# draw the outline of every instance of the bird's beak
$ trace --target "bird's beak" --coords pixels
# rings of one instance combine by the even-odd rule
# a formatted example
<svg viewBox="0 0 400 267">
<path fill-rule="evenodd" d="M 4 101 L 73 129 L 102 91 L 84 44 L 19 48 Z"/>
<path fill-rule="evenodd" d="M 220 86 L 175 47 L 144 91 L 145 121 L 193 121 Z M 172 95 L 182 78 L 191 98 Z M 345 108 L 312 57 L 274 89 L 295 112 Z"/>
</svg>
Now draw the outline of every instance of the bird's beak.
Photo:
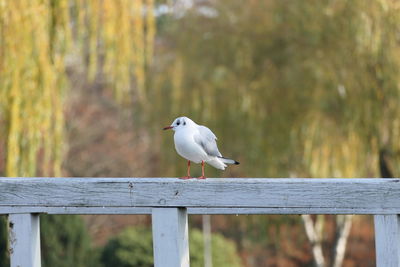
<svg viewBox="0 0 400 267">
<path fill-rule="evenodd" d="M 168 127 L 164 127 L 163 130 L 173 129 L 172 128 L 174 127 L 172 126 L 166 126 Z"/>
</svg>

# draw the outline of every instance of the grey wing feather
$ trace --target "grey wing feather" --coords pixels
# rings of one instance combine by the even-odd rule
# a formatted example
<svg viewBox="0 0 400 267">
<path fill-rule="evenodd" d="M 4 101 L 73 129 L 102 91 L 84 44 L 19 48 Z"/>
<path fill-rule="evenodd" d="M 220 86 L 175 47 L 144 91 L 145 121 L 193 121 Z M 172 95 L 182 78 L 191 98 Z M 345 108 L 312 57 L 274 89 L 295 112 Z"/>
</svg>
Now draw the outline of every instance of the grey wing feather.
<svg viewBox="0 0 400 267">
<path fill-rule="evenodd" d="M 194 137 L 195 142 L 201 146 L 209 156 L 216 156 L 220 157 L 222 156 L 218 149 L 216 142 L 217 138 L 211 130 L 205 126 L 199 125 L 198 128 L 199 133 L 195 134 Z"/>
</svg>

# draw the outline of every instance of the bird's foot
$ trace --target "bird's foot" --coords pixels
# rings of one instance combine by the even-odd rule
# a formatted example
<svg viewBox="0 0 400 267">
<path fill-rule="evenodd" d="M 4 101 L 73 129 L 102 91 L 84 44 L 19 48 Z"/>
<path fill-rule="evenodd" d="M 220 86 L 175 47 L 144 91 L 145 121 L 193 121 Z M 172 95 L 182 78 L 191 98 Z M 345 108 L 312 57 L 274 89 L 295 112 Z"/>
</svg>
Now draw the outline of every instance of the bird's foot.
<svg viewBox="0 0 400 267">
<path fill-rule="evenodd" d="M 185 176 L 183 177 L 178 178 L 181 179 L 185 179 L 183 180 L 194 178 L 190 176 Z"/>
<path fill-rule="evenodd" d="M 206 177 L 204 175 L 197 178 L 198 179 L 206 179 Z"/>
</svg>

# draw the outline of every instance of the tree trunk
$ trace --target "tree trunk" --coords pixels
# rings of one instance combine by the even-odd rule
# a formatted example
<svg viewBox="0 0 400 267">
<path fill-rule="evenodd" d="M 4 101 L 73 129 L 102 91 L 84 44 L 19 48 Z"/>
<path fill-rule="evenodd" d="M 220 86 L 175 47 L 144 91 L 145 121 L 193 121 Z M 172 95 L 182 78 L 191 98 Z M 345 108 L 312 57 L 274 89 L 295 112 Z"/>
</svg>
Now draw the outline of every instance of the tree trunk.
<svg viewBox="0 0 400 267">
<path fill-rule="evenodd" d="M 311 217 L 311 215 L 307 214 L 302 214 L 301 217 L 304 223 L 306 234 L 310 242 L 312 247 L 312 251 L 314 260 L 317 267 L 325 267 L 325 259 L 324 259 L 322 247 L 321 240 L 320 236 L 318 236 L 315 225 Z"/>
<path fill-rule="evenodd" d="M 338 267 L 342 266 L 345 254 L 348 237 L 349 236 L 352 223 L 353 215 L 338 215 L 336 216 L 337 224 L 337 230 L 335 238 L 334 258 L 334 262 L 333 267 Z"/>
</svg>

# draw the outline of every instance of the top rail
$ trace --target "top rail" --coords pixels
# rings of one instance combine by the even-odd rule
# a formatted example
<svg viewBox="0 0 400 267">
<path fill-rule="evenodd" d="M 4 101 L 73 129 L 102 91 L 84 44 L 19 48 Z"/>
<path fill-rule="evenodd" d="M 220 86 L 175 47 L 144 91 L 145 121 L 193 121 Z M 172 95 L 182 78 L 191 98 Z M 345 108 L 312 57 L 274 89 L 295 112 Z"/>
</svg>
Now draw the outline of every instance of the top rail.
<svg viewBox="0 0 400 267">
<path fill-rule="evenodd" d="M 210 179 L 202 180 L 182 180 L 174 178 L 0 178 L 0 214 L 27 213 L 82 214 L 150 214 L 152 208 L 173 207 L 187 207 L 189 213 L 196 214 L 331 214 L 400 214 L 400 179 L 318 179 L 242 178 Z"/>
</svg>

